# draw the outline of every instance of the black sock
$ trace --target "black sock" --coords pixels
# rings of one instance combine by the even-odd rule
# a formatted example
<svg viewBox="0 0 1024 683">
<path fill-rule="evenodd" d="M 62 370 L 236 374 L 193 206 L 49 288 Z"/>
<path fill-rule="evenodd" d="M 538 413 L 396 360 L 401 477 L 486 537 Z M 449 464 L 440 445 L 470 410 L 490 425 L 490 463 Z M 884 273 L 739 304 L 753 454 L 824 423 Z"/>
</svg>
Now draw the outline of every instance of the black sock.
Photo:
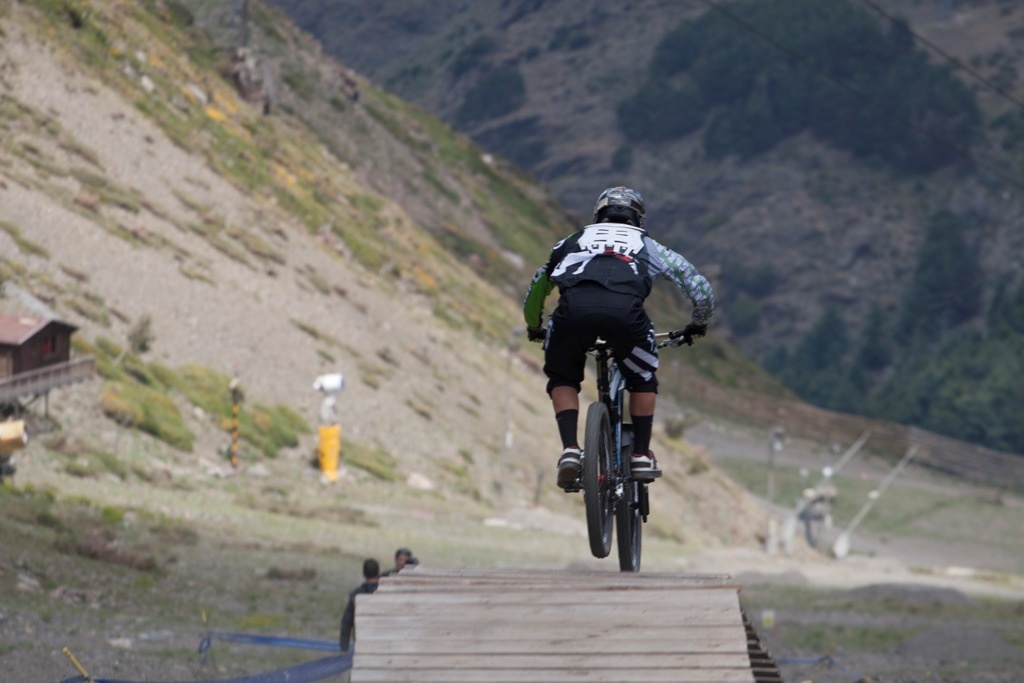
<svg viewBox="0 0 1024 683">
<path fill-rule="evenodd" d="M 646 416 L 631 416 L 633 428 L 633 453 L 640 454 L 649 454 L 653 423 L 653 414 Z"/>
<path fill-rule="evenodd" d="M 578 447 L 577 432 L 579 410 L 573 409 L 568 409 L 557 412 L 555 418 L 558 425 L 559 432 L 563 447 L 564 448 Z"/>
</svg>

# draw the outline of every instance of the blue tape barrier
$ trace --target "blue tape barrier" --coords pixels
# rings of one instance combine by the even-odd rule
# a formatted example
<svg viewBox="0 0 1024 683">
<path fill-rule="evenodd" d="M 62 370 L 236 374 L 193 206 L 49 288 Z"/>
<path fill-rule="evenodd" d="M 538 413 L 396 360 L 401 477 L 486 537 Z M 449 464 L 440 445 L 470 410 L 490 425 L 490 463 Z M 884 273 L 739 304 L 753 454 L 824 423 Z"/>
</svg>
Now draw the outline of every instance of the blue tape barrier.
<svg viewBox="0 0 1024 683">
<path fill-rule="evenodd" d="M 809 657 L 775 658 L 776 665 L 816 664 L 824 664 L 830 667 L 834 666 L 835 662 L 831 656 L 825 655 L 827 656 Z"/>
<path fill-rule="evenodd" d="M 339 654 L 271 672 L 214 681 L 206 681 L 203 683 L 313 683 L 337 676 L 352 668 L 352 652 L 348 653 Z M 92 676 L 88 679 L 77 675 L 60 683 L 141 683 L 130 681 L 110 679 Z M 172 682 L 176 683 L 193 683 L 191 682 Z"/>
<path fill-rule="evenodd" d="M 214 640 L 220 640 L 228 642 L 257 645 L 284 647 L 331 652 L 339 652 L 339 646 L 338 641 L 319 640 L 228 632 L 208 631 L 206 636 L 200 642 L 198 652 L 202 655 L 208 650 Z"/>
</svg>

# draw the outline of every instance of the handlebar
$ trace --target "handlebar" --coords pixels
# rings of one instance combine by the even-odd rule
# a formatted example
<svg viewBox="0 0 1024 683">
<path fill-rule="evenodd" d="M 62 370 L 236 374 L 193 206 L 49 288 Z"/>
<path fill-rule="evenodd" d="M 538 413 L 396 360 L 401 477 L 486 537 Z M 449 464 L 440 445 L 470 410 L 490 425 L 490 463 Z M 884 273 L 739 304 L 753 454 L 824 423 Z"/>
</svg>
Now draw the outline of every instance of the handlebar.
<svg viewBox="0 0 1024 683">
<path fill-rule="evenodd" d="M 685 344 L 692 347 L 695 339 L 684 329 L 678 329 L 662 333 L 656 333 L 655 337 L 656 341 L 656 346 L 660 349 L 669 346 L 679 346 Z M 598 338 L 588 351 L 594 351 L 605 348 L 607 343 L 604 339 Z"/>
<path fill-rule="evenodd" d="M 663 333 L 658 333 L 654 336 L 657 342 L 657 348 L 663 348 L 667 346 L 678 346 L 684 344 L 692 346 L 694 342 L 693 337 L 684 329 L 678 329 Z"/>
</svg>

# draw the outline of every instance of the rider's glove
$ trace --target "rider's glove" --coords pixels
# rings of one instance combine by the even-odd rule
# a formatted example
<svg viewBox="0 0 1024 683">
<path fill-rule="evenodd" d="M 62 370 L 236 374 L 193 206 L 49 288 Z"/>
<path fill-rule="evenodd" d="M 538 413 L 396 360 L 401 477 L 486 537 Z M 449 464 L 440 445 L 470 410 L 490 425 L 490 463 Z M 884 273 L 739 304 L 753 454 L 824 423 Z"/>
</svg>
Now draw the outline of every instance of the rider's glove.
<svg viewBox="0 0 1024 683">
<path fill-rule="evenodd" d="M 706 336 L 707 330 L 707 324 L 698 324 L 690 322 L 684 329 L 683 337 L 697 338 Z"/>
<path fill-rule="evenodd" d="M 532 342 L 543 342 L 546 337 L 546 330 L 542 327 L 528 327 L 527 332 L 528 340 Z"/>
<path fill-rule="evenodd" d="M 706 334 L 707 328 L 707 324 L 701 325 L 689 323 L 678 336 L 672 338 L 669 343 L 674 347 L 678 347 L 684 344 L 692 345 L 695 338 L 702 337 Z"/>
</svg>

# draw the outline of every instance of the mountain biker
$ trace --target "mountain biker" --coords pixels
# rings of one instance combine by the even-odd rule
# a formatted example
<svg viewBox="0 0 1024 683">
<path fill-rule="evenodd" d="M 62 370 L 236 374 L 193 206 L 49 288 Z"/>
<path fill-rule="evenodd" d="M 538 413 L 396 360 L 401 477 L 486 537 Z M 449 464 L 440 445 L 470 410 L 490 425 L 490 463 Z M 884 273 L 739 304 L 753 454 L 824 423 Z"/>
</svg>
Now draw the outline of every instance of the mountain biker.
<svg viewBox="0 0 1024 683">
<path fill-rule="evenodd" d="M 632 478 L 649 483 L 662 474 L 650 446 L 656 401 L 658 357 L 654 328 L 643 305 L 657 277 L 666 275 L 692 302 L 691 322 L 685 327 L 685 334 L 673 343 L 681 345 L 686 337 L 703 337 L 715 306 L 711 285 L 684 257 L 649 237 L 645 228 L 645 204 L 639 192 L 621 185 L 603 190 L 595 204 L 593 222 L 553 246 L 549 260 L 536 271 L 522 306 L 530 341 L 544 341 L 545 355 L 544 370 L 563 448 L 558 464 L 557 484 L 565 491 L 576 491 L 581 468 L 581 452 L 577 437 L 580 392 L 587 352 L 598 336 L 608 342 L 625 379 L 633 428 L 634 447 L 630 460 Z M 556 285 L 561 296 L 545 330 L 542 326 L 544 302 Z"/>
</svg>

